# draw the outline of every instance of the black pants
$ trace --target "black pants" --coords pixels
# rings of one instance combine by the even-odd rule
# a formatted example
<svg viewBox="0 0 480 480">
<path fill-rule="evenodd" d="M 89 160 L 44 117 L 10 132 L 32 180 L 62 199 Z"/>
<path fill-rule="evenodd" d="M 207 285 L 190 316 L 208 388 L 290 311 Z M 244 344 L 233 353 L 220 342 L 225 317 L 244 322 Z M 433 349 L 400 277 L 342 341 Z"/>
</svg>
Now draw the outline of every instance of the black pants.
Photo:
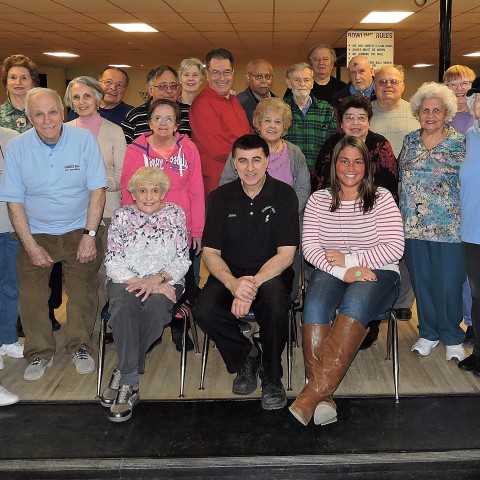
<svg viewBox="0 0 480 480">
<path fill-rule="evenodd" d="M 473 349 L 473 353 L 480 356 L 480 267 L 480 244 L 475 244 L 463 242 L 465 253 L 465 258 L 468 277 L 472 295 L 472 312 L 471 310 L 472 324 L 476 339 Z"/>
<path fill-rule="evenodd" d="M 281 358 L 288 336 L 288 320 L 293 274 L 293 270 L 289 269 L 281 275 L 273 278 L 261 285 L 252 306 L 255 317 L 260 326 L 260 337 L 263 353 L 262 361 L 264 370 L 266 376 L 273 379 L 279 379 L 283 376 Z M 231 312 L 233 297 L 229 290 L 211 274 L 197 300 L 196 307 L 196 314 L 197 322 L 206 333 L 215 341 L 229 373 L 236 373 L 242 365 L 251 348 L 251 342 L 240 332 L 236 318 Z"/>
</svg>

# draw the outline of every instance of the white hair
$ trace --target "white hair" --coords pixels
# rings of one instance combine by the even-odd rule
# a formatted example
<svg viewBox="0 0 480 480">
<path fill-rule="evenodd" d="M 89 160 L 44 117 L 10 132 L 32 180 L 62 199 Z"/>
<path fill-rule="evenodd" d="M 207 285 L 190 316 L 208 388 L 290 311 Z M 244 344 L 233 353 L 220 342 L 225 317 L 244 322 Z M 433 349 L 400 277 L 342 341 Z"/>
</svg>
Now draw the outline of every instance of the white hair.
<svg viewBox="0 0 480 480">
<path fill-rule="evenodd" d="M 419 111 L 424 100 L 429 99 L 439 99 L 446 109 L 446 122 L 450 122 L 457 113 L 457 103 L 455 94 L 444 84 L 433 82 L 424 82 L 410 100 L 412 112 L 416 119 L 419 120 Z"/>
</svg>

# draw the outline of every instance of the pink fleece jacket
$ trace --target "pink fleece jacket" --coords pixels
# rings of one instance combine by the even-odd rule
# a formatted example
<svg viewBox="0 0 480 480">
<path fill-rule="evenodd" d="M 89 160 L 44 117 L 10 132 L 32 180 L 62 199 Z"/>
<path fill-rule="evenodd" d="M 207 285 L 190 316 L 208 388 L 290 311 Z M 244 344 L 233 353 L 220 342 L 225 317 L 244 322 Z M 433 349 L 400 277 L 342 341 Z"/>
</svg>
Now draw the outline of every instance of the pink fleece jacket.
<svg viewBox="0 0 480 480">
<path fill-rule="evenodd" d="M 127 187 L 130 179 L 137 169 L 143 166 L 151 166 L 161 168 L 171 179 L 171 187 L 164 200 L 176 204 L 185 210 L 187 230 L 189 234 L 189 238 L 202 236 L 205 220 L 204 188 L 199 154 L 196 145 L 185 135 L 176 133 L 176 145 L 169 159 L 165 160 L 159 157 L 146 140 L 153 134 L 149 132 L 138 137 L 127 147 L 121 177 L 122 206 L 135 203 Z"/>
</svg>

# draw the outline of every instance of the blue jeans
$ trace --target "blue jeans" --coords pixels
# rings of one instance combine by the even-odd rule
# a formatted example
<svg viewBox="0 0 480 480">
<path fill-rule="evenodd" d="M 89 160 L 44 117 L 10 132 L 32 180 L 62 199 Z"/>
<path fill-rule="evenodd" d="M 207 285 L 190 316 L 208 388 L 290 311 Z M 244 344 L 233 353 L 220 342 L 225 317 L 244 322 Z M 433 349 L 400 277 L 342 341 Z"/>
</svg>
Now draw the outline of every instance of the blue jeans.
<svg viewBox="0 0 480 480">
<path fill-rule="evenodd" d="M 347 283 L 319 269 L 315 269 L 312 275 L 307 289 L 302 324 L 328 324 L 333 322 L 337 313 L 350 316 L 359 321 L 363 326 L 367 327 L 370 321 L 374 320 L 392 307 L 398 295 L 400 287 L 400 277 L 397 272 L 389 270 L 373 270 L 377 277 L 376 283 L 371 281 Z"/>
<path fill-rule="evenodd" d="M 18 284 L 16 268 L 16 257 L 18 249 L 18 242 L 13 238 L 11 233 L 0 233 L 0 344 L 10 344 L 16 342 L 18 339 L 16 324 L 18 316 Z"/>
</svg>

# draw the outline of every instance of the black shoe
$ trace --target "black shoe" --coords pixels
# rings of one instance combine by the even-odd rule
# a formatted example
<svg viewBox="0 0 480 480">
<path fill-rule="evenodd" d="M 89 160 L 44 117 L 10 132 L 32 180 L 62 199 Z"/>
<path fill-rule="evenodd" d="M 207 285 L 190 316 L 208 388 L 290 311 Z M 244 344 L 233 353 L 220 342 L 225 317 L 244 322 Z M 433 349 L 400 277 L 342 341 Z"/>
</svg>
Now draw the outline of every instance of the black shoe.
<svg viewBox="0 0 480 480">
<path fill-rule="evenodd" d="M 465 339 L 464 344 L 471 345 L 475 344 L 476 338 L 473 327 L 468 325 L 465 334 Z"/>
<path fill-rule="evenodd" d="M 248 395 L 254 392 L 257 387 L 257 378 L 261 363 L 261 354 L 259 353 L 256 358 L 249 355 L 246 357 L 243 364 L 239 370 L 236 377 L 233 382 L 232 391 L 234 394 L 241 395 Z"/>
<path fill-rule="evenodd" d="M 370 329 L 362 343 L 360 347 L 360 350 L 364 350 L 370 348 L 376 341 L 378 337 L 380 321 L 373 321 L 375 322 L 370 322 L 368 326 L 369 326 Z"/>
<path fill-rule="evenodd" d="M 286 392 L 280 379 L 273 380 L 268 378 L 264 378 L 262 382 L 262 388 L 261 405 L 264 410 L 275 410 L 280 409 L 286 406 L 287 402 Z"/>
<path fill-rule="evenodd" d="M 182 345 L 183 329 L 178 330 L 172 326 L 171 331 L 172 336 L 172 340 L 175 345 L 177 351 L 180 352 L 182 351 Z M 186 335 L 186 350 L 188 351 L 192 351 L 194 350 L 194 346 L 193 342 L 188 333 Z"/>
<path fill-rule="evenodd" d="M 458 368 L 462 369 L 466 371 L 470 371 L 473 372 L 480 369 L 480 359 L 479 355 L 471 354 L 463 360 L 458 362 Z"/>
<path fill-rule="evenodd" d="M 54 309 L 50 308 L 49 309 L 49 317 L 51 321 L 52 327 L 52 331 L 57 331 L 61 328 L 61 324 L 57 321 L 55 316 Z"/>
<path fill-rule="evenodd" d="M 407 308 L 398 308 L 394 310 L 396 315 L 397 320 L 403 321 L 407 321 L 412 319 L 412 313 L 411 309 Z"/>
<path fill-rule="evenodd" d="M 24 338 L 25 336 L 21 322 L 20 316 L 19 315 L 17 319 L 17 323 L 16 325 L 18 337 L 20 337 Z"/>
</svg>

